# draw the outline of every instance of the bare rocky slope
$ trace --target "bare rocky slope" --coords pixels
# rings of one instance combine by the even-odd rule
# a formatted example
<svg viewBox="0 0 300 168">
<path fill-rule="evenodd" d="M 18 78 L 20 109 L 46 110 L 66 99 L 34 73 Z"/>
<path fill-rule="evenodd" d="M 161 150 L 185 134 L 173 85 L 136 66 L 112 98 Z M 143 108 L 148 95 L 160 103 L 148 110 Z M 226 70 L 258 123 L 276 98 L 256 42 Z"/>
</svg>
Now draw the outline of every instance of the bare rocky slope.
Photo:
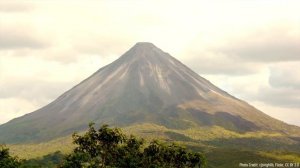
<svg viewBox="0 0 300 168">
<path fill-rule="evenodd" d="M 272 118 L 243 101 L 236 98 L 221 90 L 205 79 L 171 56 L 150 43 L 144 42 L 139 42 L 118 59 L 110 64 L 100 69 L 91 76 L 80 83 L 43 108 L 10 121 L 0 126 L 0 142 L 11 143 L 17 143 L 43 141 L 70 134 L 76 131 L 85 130 L 89 122 L 94 122 L 98 124 L 106 123 L 118 126 L 127 126 L 142 123 L 152 123 L 174 129 L 183 129 L 207 126 L 218 126 L 231 131 L 242 133 L 252 131 L 280 132 L 289 136 L 299 136 L 300 128 L 295 126 L 289 125 Z"/>
</svg>

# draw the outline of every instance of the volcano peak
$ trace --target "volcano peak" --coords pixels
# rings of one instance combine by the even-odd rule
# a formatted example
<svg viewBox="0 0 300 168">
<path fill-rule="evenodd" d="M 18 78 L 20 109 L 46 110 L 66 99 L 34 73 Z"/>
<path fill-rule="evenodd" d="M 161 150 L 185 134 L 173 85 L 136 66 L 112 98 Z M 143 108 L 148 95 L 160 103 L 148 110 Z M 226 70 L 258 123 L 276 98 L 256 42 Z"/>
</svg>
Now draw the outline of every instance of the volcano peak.
<svg viewBox="0 0 300 168">
<path fill-rule="evenodd" d="M 123 55 L 121 57 L 125 58 L 125 60 L 130 61 L 145 60 L 162 58 L 167 56 L 168 54 L 164 52 L 153 44 L 154 43 L 146 42 L 137 42 L 134 46 Z"/>
<path fill-rule="evenodd" d="M 155 47 L 155 45 L 153 43 L 149 42 L 137 42 L 135 45 L 135 47 Z"/>
<path fill-rule="evenodd" d="M 159 50 L 161 51 L 160 49 L 153 44 L 149 42 L 137 42 L 132 48 L 134 51 L 135 49 L 135 52 L 139 54 L 143 53 L 147 53 L 155 50 L 157 51 Z"/>
</svg>

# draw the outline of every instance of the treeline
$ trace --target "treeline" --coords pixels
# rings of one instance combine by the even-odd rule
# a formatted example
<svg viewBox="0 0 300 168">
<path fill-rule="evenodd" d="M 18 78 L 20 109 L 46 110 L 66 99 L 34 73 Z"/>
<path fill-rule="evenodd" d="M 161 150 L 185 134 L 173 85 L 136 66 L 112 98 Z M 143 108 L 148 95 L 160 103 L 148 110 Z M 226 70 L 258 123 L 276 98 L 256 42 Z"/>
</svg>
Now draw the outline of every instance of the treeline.
<svg viewBox="0 0 300 168">
<path fill-rule="evenodd" d="M 144 139 L 141 139 L 131 135 L 127 136 L 118 128 L 109 128 L 108 125 L 104 125 L 97 130 L 95 129 L 94 124 L 90 124 L 89 129 L 83 136 L 76 133 L 73 134 L 73 141 L 77 146 L 71 154 L 65 156 L 59 152 L 47 155 L 42 158 L 37 159 L 23 160 L 10 156 L 8 149 L 3 146 L 0 149 L 0 168 L 32 168 L 45 167 L 52 168 L 50 167 L 69 168 L 194 168 L 196 167 L 201 168 L 206 166 L 206 161 L 204 156 L 197 152 L 193 152 L 179 145 L 172 143 L 164 143 L 157 140 L 154 140 L 147 144 Z"/>
</svg>

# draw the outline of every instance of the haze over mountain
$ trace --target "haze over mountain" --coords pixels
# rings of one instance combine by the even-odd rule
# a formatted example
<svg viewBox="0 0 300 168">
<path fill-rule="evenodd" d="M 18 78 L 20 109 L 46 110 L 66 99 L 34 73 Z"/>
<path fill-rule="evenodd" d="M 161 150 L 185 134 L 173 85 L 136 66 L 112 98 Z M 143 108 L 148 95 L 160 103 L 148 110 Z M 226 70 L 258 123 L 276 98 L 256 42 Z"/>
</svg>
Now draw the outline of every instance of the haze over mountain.
<svg viewBox="0 0 300 168">
<path fill-rule="evenodd" d="M 60 96 L 55 101 L 36 111 L 12 120 L 7 123 L 0 126 L 0 142 L 13 143 L 43 141 L 70 134 L 76 131 L 80 131 L 86 129 L 89 122 L 94 122 L 98 124 L 105 123 L 120 126 L 127 126 L 142 123 L 152 123 L 174 129 L 185 129 L 193 127 L 214 126 L 218 126 L 228 130 L 241 133 L 252 131 L 260 131 L 279 132 L 290 136 L 295 135 L 300 135 L 300 128 L 295 126 L 289 125 L 272 118 L 243 101 L 234 97 L 215 86 L 207 80 L 203 78 L 167 53 L 161 50 L 152 44 L 145 42 L 139 42 L 118 59 L 110 64 L 100 69 L 91 76 Z M 206 63 L 202 61 L 199 66 Z"/>
</svg>

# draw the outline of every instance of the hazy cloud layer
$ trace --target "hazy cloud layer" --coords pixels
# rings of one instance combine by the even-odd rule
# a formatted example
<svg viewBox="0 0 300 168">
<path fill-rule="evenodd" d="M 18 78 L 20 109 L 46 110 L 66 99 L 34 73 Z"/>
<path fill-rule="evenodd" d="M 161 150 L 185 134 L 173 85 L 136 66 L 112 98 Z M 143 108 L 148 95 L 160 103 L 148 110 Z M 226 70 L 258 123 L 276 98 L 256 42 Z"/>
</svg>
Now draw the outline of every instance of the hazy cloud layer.
<svg viewBox="0 0 300 168">
<path fill-rule="evenodd" d="M 289 62 L 287 63 L 283 63 L 274 65 L 270 67 L 270 71 L 269 82 L 270 87 L 268 88 L 261 88 L 260 91 L 264 94 L 260 94 L 259 98 L 262 101 L 274 106 L 288 107 L 295 108 L 300 108 L 300 70 L 299 71 L 300 62 Z"/>
<path fill-rule="evenodd" d="M 279 65 L 275 66 L 272 66 L 270 69 L 270 73 L 269 82 L 271 86 L 279 89 L 286 88 L 300 90 L 300 71 L 299 64 L 300 66 L 300 61 L 298 62 L 292 62 Z"/>
<path fill-rule="evenodd" d="M 265 88 L 261 88 L 259 91 L 260 94 L 257 96 L 257 100 L 259 100 L 268 104 L 279 107 L 285 107 L 296 108 L 300 108 L 300 90 L 294 89 L 289 89 L 287 88 L 283 89 Z"/>
<path fill-rule="evenodd" d="M 292 27 L 291 29 L 281 29 L 277 30 L 279 27 L 272 27 L 265 30 L 260 30 L 247 36 L 238 39 L 238 40 L 231 42 L 229 48 L 219 49 L 231 57 L 236 60 L 239 59 L 242 61 L 261 62 L 274 62 L 291 61 L 295 61 L 300 60 L 300 46 L 299 48 L 300 40 L 300 25 Z"/>
<path fill-rule="evenodd" d="M 56 82 L 52 82 L 32 79 L 30 80 L 18 79 L 20 80 L 11 80 L 0 86 L 0 99 L 12 98 L 16 97 L 25 99 L 33 101 L 44 100 L 52 100 L 56 98 L 57 96 L 61 94 L 74 85 L 74 83 Z"/>
<path fill-rule="evenodd" d="M 225 2 L 216 0 L 210 1 L 192 1 L 188 3 L 181 1 L 134 1 L 75 1 L 71 3 L 67 1 L 0 1 L 0 124 L 13 118 L 35 110 L 45 105 L 79 82 L 103 66 L 118 58 L 138 41 L 150 41 L 160 48 L 169 53 L 198 73 L 204 76 L 218 86 L 236 96 L 256 105 L 270 115 L 291 123 L 300 125 L 300 120 L 293 120 L 300 117 L 299 83 L 300 51 L 299 1 L 288 1 L 284 3 L 278 0 L 261 2 L 261 0 L 245 1 L 230 0 Z"/>
<path fill-rule="evenodd" d="M 43 48 L 47 46 L 46 42 L 41 39 L 39 39 L 33 35 L 35 33 L 21 30 L 18 28 L 14 27 L 13 29 L 9 29 L 3 30 L 4 29 L 0 28 L 0 50 L 7 49 L 14 49 L 25 48 L 38 49 Z"/>
<path fill-rule="evenodd" d="M 34 7 L 32 3 L 28 1 L 24 3 L 24 1 L 20 1 L 16 0 L 14 1 L 0 1 L 0 12 L 10 12 L 8 13 L 13 12 L 11 13 L 20 12 L 26 12 L 30 11 L 34 9 Z"/>
<path fill-rule="evenodd" d="M 228 56 L 223 53 L 219 52 L 199 52 L 196 54 L 194 53 L 191 58 L 186 58 L 186 60 L 183 60 L 185 64 L 189 65 L 189 67 L 200 74 L 204 74 L 227 75 L 239 76 L 243 75 L 247 75 L 259 72 L 262 65 L 258 64 L 249 62 L 237 61 Z"/>
</svg>

